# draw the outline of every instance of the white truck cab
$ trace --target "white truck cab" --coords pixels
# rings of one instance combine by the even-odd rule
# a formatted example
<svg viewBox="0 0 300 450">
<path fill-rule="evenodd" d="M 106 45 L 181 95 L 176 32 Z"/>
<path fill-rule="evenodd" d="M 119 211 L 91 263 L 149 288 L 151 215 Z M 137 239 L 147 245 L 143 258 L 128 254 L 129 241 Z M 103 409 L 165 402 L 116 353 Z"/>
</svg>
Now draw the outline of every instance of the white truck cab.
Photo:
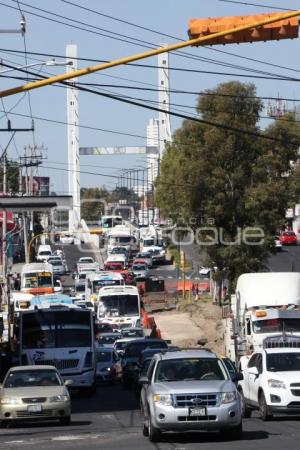
<svg viewBox="0 0 300 450">
<path fill-rule="evenodd" d="M 241 357 L 255 351 L 262 350 L 266 338 L 275 337 L 281 334 L 290 333 L 300 338 L 300 273 L 292 272 L 279 272 L 275 273 L 269 272 L 264 272 L 260 273 L 249 273 L 243 274 L 238 278 L 235 295 L 231 296 L 231 303 L 230 314 L 225 319 L 225 351 L 226 355 L 237 362 L 239 361 Z"/>
</svg>

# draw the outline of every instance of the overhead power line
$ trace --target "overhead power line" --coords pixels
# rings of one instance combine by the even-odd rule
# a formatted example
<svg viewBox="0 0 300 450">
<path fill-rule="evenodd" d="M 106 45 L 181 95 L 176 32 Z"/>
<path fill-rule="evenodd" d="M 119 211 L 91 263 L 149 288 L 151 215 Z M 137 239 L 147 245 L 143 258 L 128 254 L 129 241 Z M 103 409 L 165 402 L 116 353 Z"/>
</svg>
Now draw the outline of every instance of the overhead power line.
<svg viewBox="0 0 300 450">
<path fill-rule="evenodd" d="M 225 3 L 229 3 L 242 5 L 247 6 L 254 6 L 262 8 L 284 11 L 293 11 L 296 9 L 292 9 L 284 7 L 278 7 L 271 5 L 267 5 L 256 3 L 247 2 L 235 0 L 217 0 L 217 1 Z"/>
<path fill-rule="evenodd" d="M 182 39 L 177 36 L 172 35 L 164 33 L 160 31 L 145 27 L 138 24 L 121 19 L 101 12 L 73 2 L 68 0 L 61 0 L 62 2 L 73 6 L 85 11 L 87 11 L 103 17 L 105 17 L 117 22 L 126 24 L 136 28 L 144 31 L 148 31 L 155 34 L 177 40 L 182 42 Z M 203 48 L 223 54 L 250 61 L 261 64 L 279 68 L 286 70 L 297 71 L 296 69 L 275 64 L 272 64 L 270 61 L 260 60 L 253 58 L 247 57 L 230 52 L 210 47 L 211 46 L 200 46 Z M 182 51 L 180 52 L 176 52 L 176 54 L 181 54 L 193 56 L 193 58 L 200 58 L 202 57 L 192 55 Z"/>
<path fill-rule="evenodd" d="M 142 46 L 148 48 L 153 49 L 158 47 L 155 44 L 147 41 L 142 41 L 134 37 L 129 37 L 135 41 L 133 42 L 127 41 L 122 38 L 103 34 L 93 30 L 90 30 L 74 25 L 74 22 L 88 26 L 94 29 L 103 30 L 103 29 L 65 16 L 40 8 L 35 7 L 24 2 L 19 2 L 23 5 L 29 6 L 31 8 L 62 19 L 72 21 L 71 24 L 54 19 L 38 14 L 26 11 L 26 13 L 35 15 L 42 18 L 46 20 L 50 20 L 66 26 L 76 28 L 85 31 L 100 35 L 106 37 L 119 40 L 128 43 L 141 46 L 141 45 L 136 42 L 141 42 L 146 43 L 142 45 Z M 249 67 L 238 66 L 234 64 L 201 57 L 198 55 L 193 55 L 186 52 L 180 51 L 173 52 L 173 53 L 186 58 L 197 60 L 232 68 L 244 70 L 257 73 L 264 73 L 272 76 L 276 76 L 281 77 L 277 74 L 271 74 L 267 72 L 258 71 L 257 69 L 247 68 Z M 104 30 L 104 31 L 111 33 L 113 35 L 122 36 L 128 39 L 128 36 L 108 30 Z M 4 6 L 11 8 L 18 9 L 11 6 L 4 4 L 0 2 Z M 183 39 L 173 37 L 178 40 L 183 41 Z M 19 0 L 10 0 L 15 3 Z"/>
</svg>

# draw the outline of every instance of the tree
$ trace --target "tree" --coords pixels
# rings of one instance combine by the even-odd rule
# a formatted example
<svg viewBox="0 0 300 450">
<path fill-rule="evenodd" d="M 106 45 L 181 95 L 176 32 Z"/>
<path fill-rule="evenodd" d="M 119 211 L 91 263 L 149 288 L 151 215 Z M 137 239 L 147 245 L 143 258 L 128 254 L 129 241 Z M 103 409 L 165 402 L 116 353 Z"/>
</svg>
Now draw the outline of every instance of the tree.
<svg viewBox="0 0 300 450">
<path fill-rule="evenodd" d="M 256 90 L 254 84 L 244 84 L 237 82 L 229 82 L 207 91 L 199 97 L 197 108 L 200 117 L 207 122 L 221 124 L 217 127 L 204 123 L 185 121 L 180 129 L 175 132 L 173 143 L 168 147 L 161 163 L 160 172 L 156 186 L 156 202 L 165 218 L 169 217 L 192 228 L 205 247 L 209 263 L 218 267 L 221 275 L 226 276 L 233 282 L 240 273 L 261 270 L 272 248 L 273 236 L 282 222 L 289 197 L 288 180 L 292 170 L 290 160 L 296 160 L 300 137 L 300 127 L 289 116 L 290 121 L 277 121 L 263 132 L 271 139 L 264 139 L 258 136 L 259 128 L 258 123 L 263 104 L 256 96 Z M 250 235 L 249 227 L 257 229 L 256 234 L 263 233 L 263 239 L 259 236 Z M 243 131 L 239 132 L 228 129 L 227 125 Z"/>
<path fill-rule="evenodd" d="M 19 190 L 19 170 L 17 165 L 13 162 L 9 160 L 7 160 L 7 187 L 6 192 L 17 193 Z M 3 192 L 3 163 L 1 160 L 0 173 L 0 191 Z"/>
<path fill-rule="evenodd" d="M 108 196 L 108 192 L 105 187 L 100 188 L 81 188 L 81 217 L 88 222 L 94 222 L 98 223 L 105 209 Z"/>
</svg>

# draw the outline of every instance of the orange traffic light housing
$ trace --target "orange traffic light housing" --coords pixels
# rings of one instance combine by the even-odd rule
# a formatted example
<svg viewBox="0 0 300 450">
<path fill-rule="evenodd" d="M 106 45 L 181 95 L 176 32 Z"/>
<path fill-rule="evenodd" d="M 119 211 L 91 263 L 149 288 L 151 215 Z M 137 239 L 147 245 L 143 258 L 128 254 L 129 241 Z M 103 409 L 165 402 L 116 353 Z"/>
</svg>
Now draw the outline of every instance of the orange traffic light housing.
<svg viewBox="0 0 300 450">
<path fill-rule="evenodd" d="M 276 40 L 298 38 L 299 21 L 297 17 L 293 17 L 269 24 L 257 26 L 246 30 L 205 41 L 203 44 L 199 43 L 193 45 L 215 45 L 235 43 L 250 43 L 260 41 Z M 244 26 L 253 24 L 271 18 L 280 17 L 282 14 L 275 13 L 261 14 L 249 16 L 239 16 L 199 19 L 190 19 L 188 32 L 190 39 L 198 38 L 204 36 L 216 33 L 223 32 Z"/>
</svg>

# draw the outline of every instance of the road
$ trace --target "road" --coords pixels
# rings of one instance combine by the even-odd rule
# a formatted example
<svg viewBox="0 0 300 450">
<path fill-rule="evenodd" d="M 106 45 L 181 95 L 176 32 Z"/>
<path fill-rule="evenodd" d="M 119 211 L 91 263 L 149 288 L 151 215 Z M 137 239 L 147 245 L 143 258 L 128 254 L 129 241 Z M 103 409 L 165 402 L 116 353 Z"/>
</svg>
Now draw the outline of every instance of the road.
<svg viewBox="0 0 300 450">
<path fill-rule="evenodd" d="M 124 449 L 172 449 L 183 450 L 187 449 L 216 450 L 281 450 L 285 449 L 298 450 L 300 438 L 299 417 L 295 418 L 290 417 L 276 418 L 269 422 L 262 422 L 255 413 L 251 419 L 244 420 L 244 432 L 242 441 L 228 441 L 224 442 L 218 433 L 199 433 L 193 432 L 185 434 L 166 433 L 163 437 L 163 442 L 155 444 L 150 443 L 147 438 L 142 436 L 139 409 L 139 400 L 131 390 L 123 390 L 120 385 L 104 385 L 98 386 L 96 394 L 89 398 L 80 396 L 76 393 L 72 394 L 72 422 L 70 426 L 65 427 L 50 423 L 33 424 L 21 425 L 1 430 L 0 439 L 0 448 L 7 450 L 35 450 L 39 447 L 45 450 L 50 450 L 113 449 L 117 450 Z M 300 246 L 286 249 L 270 258 L 270 266 L 274 271 L 290 270 L 294 262 L 294 269 L 300 271 Z M 72 268 L 81 254 L 75 246 L 68 246 L 65 250 L 68 261 L 69 267 Z M 152 271 L 166 277 L 173 275 L 174 269 L 170 266 L 165 266 Z M 68 285 L 71 281 L 71 277 L 66 277 L 64 283 Z M 86 256 L 92 255 L 85 246 Z"/>
</svg>

